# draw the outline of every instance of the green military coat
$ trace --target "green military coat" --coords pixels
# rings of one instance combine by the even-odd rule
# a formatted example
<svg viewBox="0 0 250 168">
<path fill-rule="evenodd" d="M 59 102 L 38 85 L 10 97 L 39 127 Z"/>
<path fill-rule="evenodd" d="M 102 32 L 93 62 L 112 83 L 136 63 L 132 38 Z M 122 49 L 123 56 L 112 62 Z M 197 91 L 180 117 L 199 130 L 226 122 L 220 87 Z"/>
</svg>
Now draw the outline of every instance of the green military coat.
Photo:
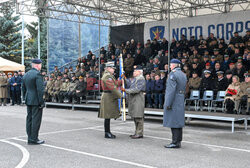
<svg viewBox="0 0 250 168">
<path fill-rule="evenodd" d="M 0 76 L 0 98 L 7 98 L 8 96 L 8 92 L 7 88 L 8 82 L 8 78 L 5 76 Z"/>
<path fill-rule="evenodd" d="M 112 75 L 107 71 L 105 71 L 101 80 L 101 84 L 104 92 L 102 94 L 100 107 L 99 118 L 111 119 L 112 118 L 119 118 L 120 115 L 118 103 L 118 99 L 120 99 L 122 95 L 120 90 L 118 90 L 118 86 L 116 81 L 113 75 Z"/>
</svg>

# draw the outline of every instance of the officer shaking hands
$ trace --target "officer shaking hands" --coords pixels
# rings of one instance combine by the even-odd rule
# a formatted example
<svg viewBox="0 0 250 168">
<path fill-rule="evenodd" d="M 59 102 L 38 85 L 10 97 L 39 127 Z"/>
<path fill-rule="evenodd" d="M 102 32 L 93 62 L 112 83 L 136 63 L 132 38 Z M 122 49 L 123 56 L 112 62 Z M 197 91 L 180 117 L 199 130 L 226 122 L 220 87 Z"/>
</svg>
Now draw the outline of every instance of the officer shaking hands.
<svg viewBox="0 0 250 168">
<path fill-rule="evenodd" d="M 171 71 L 168 77 L 166 87 L 165 96 L 164 111 L 163 126 L 171 128 L 172 136 L 172 141 L 169 145 L 165 145 L 166 148 L 179 148 L 181 147 L 182 135 L 182 128 L 184 127 L 185 123 L 185 113 L 184 104 L 185 92 L 187 80 L 186 75 L 182 72 L 180 67 L 181 63 L 178 59 L 173 59 L 170 61 L 170 65 Z"/>
<path fill-rule="evenodd" d="M 40 75 L 40 71 L 42 67 L 42 61 L 39 59 L 35 59 L 33 60 L 32 61 L 32 68 L 31 70 L 27 72 L 23 78 L 23 89 L 25 97 L 25 103 L 27 106 L 26 130 L 28 137 L 28 144 L 31 145 L 37 145 L 42 144 L 45 142 L 42 140 L 38 140 L 38 135 L 41 123 L 43 110 L 44 106 L 45 106 L 43 98 L 44 93 L 43 78 L 41 74 Z"/>
</svg>

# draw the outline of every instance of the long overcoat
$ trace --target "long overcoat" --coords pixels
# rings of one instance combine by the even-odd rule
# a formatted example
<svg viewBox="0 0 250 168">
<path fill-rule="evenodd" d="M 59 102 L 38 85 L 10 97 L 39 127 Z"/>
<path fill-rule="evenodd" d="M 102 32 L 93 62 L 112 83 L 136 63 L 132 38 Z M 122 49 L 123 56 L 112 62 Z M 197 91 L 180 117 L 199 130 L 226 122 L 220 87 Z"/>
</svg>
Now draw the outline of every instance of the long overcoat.
<svg viewBox="0 0 250 168">
<path fill-rule="evenodd" d="M 7 87 L 8 83 L 8 80 L 6 76 L 0 76 L 0 98 L 7 98 L 8 96 L 8 91 Z"/>
<path fill-rule="evenodd" d="M 129 115 L 133 118 L 143 118 L 144 116 L 145 98 L 144 93 L 146 89 L 146 82 L 144 77 L 143 76 L 139 76 L 129 81 L 130 80 L 126 80 L 127 86 L 128 84 L 128 89 L 126 89 L 126 93 L 128 96 L 128 111 Z"/>
<path fill-rule="evenodd" d="M 118 90 L 118 84 L 115 79 L 113 75 L 111 75 L 106 69 L 105 71 L 102 78 L 101 79 L 101 83 L 103 91 L 101 98 L 100 110 L 98 116 L 100 118 L 110 119 L 115 118 L 119 118 L 120 115 L 118 103 L 118 99 L 120 99 L 122 95 L 120 90 Z"/>
<path fill-rule="evenodd" d="M 186 75 L 182 72 L 180 68 L 175 68 L 175 69 L 171 71 L 167 80 L 165 95 L 164 111 L 163 124 L 164 127 L 176 128 L 180 128 L 184 127 L 185 123 L 185 113 L 184 104 L 185 92 L 187 80 Z M 172 107 L 168 110 L 167 107 Z"/>
</svg>

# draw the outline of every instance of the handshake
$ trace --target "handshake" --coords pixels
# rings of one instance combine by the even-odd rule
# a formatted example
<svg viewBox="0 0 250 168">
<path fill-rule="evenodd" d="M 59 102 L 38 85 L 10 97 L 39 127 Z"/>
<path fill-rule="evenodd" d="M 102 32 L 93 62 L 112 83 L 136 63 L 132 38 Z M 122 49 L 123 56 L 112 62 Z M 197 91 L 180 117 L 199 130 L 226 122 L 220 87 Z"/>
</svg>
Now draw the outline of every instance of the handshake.
<svg viewBox="0 0 250 168">
<path fill-rule="evenodd" d="M 121 87 L 121 91 L 124 92 L 126 91 L 125 88 Z"/>
<path fill-rule="evenodd" d="M 122 75 L 121 73 L 121 78 L 122 78 L 126 79 L 126 77 L 124 73 Z"/>
</svg>

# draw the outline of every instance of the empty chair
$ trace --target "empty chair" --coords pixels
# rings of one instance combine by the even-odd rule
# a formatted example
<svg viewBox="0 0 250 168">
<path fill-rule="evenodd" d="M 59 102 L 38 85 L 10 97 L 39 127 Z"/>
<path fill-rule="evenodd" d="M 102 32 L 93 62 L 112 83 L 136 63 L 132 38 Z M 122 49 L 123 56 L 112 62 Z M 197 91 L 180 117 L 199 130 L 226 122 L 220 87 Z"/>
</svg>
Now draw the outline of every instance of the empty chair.
<svg viewBox="0 0 250 168">
<path fill-rule="evenodd" d="M 214 92 L 211 90 L 206 90 L 205 92 L 204 90 L 203 97 L 203 98 L 198 101 L 198 105 L 200 105 L 200 109 L 202 112 L 203 108 L 203 102 L 206 103 L 207 103 L 207 110 L 210 111 L 210 108 L 211 102 L 213 99 Z"/>
<path fill-rule="evenodd" d="M 222 103 L 222 113 L 224 110 L 224 100 L 226 92 L 224 91 L 219 91 L 218 90 L 217 95 L 215 100 L 212 100 L 211 105 L 211 110 L 213 107 L 214 112 L 216 112 L 218 106 L 215 106 L 217 102 L 218 103 Z"/>
<path fill-rule="evenodd" d="M 194 102 L 195 106 L 195 111 L 197 111 L 198 103 L 199 98 L 200 100 L 200 91 L 198 90 L 192 90 L 189 98 L 187 99 L 185 99 L 185 106 L 187 102 L 188 104 L 188 110 L 190 110 L 190 106 L 191 102 Z"/>
</svg>

